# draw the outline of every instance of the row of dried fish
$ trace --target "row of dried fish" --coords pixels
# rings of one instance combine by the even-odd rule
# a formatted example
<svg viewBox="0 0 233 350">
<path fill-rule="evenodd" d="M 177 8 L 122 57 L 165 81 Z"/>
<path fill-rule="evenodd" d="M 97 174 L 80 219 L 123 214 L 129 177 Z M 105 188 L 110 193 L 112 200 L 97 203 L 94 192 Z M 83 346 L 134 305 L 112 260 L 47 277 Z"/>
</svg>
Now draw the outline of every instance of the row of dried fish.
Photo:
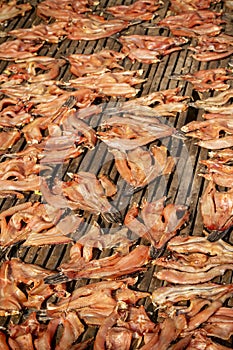
<svg viewBox="0 0 233 350">
<path fill-rule="evenodd" d="M 230 88 L 213 96 L 190 103 L 192 107 L 206 111 L 202 116 L 204 120 L 191 121 L 180 129 L 189 137 L 198 139 L 197 145 L 210 150 L 208 159 L 199 160 L 201 164 L 207 168 L 202 172 L 199 175 L 209 181 L 205 189 L 200 202 L 200 207 L 204 225 L 214 236 L 215 231 L 215 240 L 232 227 L 232 216 L 233 212 L 232 199 L 232 168 L 233 152 L 232 148 L 233 144 L 233 131 L 231 113 L 232 107 L 231 100 L 233 91 Z"/>
<path fill-rule="evenodd" d="M 151 349 L 151 346 L 159 346 L 159 349 L 179 349 L 181 345 L 187 349 L 192 346 L 194 341 L 200 341 L 204 344 L 212 344 L 214 349 L 220 349 L 219 344 L 212 341 L 211 336 L 228 340 L 232 333 L 232 308 L 223 307 L 224 302 L 232 296 L 233 288 L 231 284 L 225 285 L 219 285 L 214 283 L 190 284 L 188 280 L 185 285 L 158 287 L 153 293 L 134 291 L 132 288 L 136 282 L 137 278 L 126 278 L 115 280 L 116 276 L 124 275 L 124 271 L 133 272 L 132 268 L 136 271 L 149 262 L 160 264 L 161 258 L 153 261 L 149 253 L 149 247 L 143 246 L 136 247 L 126 256 L 115 253 L 112 257 L 102 258 L 103 266 L 97 265 L 98 260 L 91 260 L 90 247 L 87 240 L 84 244 L 75 244 L 71 250 L 71 260 L 61 266 L 62 271 L 69 274 L 69 278 L 81 278 L 86 276 L 81 272 L 90 262 L 93 270 L 102 270 L 105 281 L 97 282 L 75 289 L 71 294 L 66 291 L 65 284 L 61 284 L 59 278 L 54 278 L 54 272 L 39 267 L 35 265 L 23 263 L 16 259 L 3 263 L 0 270 L 2 289 L 1 314 L 5 315 L 20 312 L 23 308 L 36 309 L 23 324 L 10 326 L 7 339 L 3 332 L 1 336 L 1 343 L 11 346 L 16 343 L 23 345 L 34 344 L 35 348 L 46 341 L 48 347 L 54 338 L 57 327 L 64 322 L 64 326 L 61 336 L 62 345 L 71 330 L 73 335 L 69 340 L 76 350 L 75 343 L 83 332 L 85 324 L 99 327 L 95 340 L 88 340 L 94 343 L 94 349 L 108 349 L 112 343 L 122 344 L 122 349 L 130 349 L 132 340 L 136 337 L 141 350 Z M 197 262 L 196 266 L 191 264 L 192 271 L 199 268 L 198 261 L 205 265 L 204 255 L 209 256 L 210 264 L 219 263 L 218 256 L 225 260 L 231 259 L 232 251 L 231 246 L 221 241 L 212 243 L 201 237 L 173 238 L 169 246 L 174 254 L 184 254 L 185 269 L 189 267 L 186 257 Z M 155 307 L 159 309 L 160 323 L 154 323 L 147 314 L 143 306 L 136 306 L 138 301 L 143 298 L 149 298 Z M 50 319 L 48 325 L 44 328 L 36 319 L 36 314 L 42 319 Z M 28 322 L 36 327 L 29 332 Z M 122 337 L 126 333 L 123 344 L 116 336 Z M 56 295 L 58 300 L 50 301 L 51 295 Z M 113 264 L 112 271 L 108 267 L 108 263 Z M 173 264 L 167 260 L 168 265 L 174 268 Z M 41 309 L 42 303 L 46 305 L 46 309 Z M 74 332 L 76 325 L 80 331 Z M 77 273 L 77 265 L 81 273 Z M 221 350 L 229 348 L 221 346 Z M 177 265 L 182 265 L 177 259 Z M 56 344 L 58 350 L 60 343 Z"/>
<path fill-rule="evenodd" d="M 103 15 L 96 15 L 90 7 L 97 4 L 91 1 L 62 1 L 46 0 L 37 5 L 36 14 L 46 20 L 53 17 L 56 21 L 51 24 L 40 24 L 34 27 L 26 29 L 17 29 L 9 31 L 7 35 L 15 36 L 24 40 L 41 40 L 56 43 L 61 39 L 66 37 L 72 40 L 94 40 L 106 37 L 119 32 L 129 26 L 133 20 L 150 20 L 158 14 L 155 11 L 159 8 L 161 3 L 155 0 L 139 0 L 131 5 L 108 7 L 104 9 L 104 13 L 111 13 L 114 19 L 105 19 Z M 31 10 L 25 3 L 24 7 L 18 7 L 18 13 L 16 10 L 14 15 L 20 14 L 20 12 Z M 9 13 L 8 17 L 13 16 L 12 5 L 9 3 Z M 5 3 L 3 11 L 7 11 L 7 6 Z"/>
<path fill-rule="evenodd" d="M 158 258 L 154 263 L 154 264 L 163 268 L 156 273 L 155 276 L 160 279 L 165 280 L 171 283 L 188 284 L 195 284 L 207 282 L 215 278 L 215 277 L 223 275 L 225 271 L 233 269 L 232 260 L 232 246 L 224 241 L 220 240 L 216 242 L 211 242 L 206 239 L 206 237 L 197 237 L 193 236 L 183 237 L 179 236 L 171 239 L 168 243 L 167 247 L 169 255 Z"/>
<path fill-rule="evenodd" d="M 0 88 L 0 92 L 6 96 L 0 102 L 0 110 L 3 121 L 2 126 L 19 126 L 25 123 L 32 118 L 38 116 L 46 117 L 50 116 L 59 119 L 59 113 L 62 114 L 66 110 L 74 107 L 77 111 L 77 114 L 81 119 L 88 118 L 92 113 L 91 109 L 80 110 L 91 105 L 97 97 L 104 97 L 104 95 L 116 97 L 125 96 L 134 96 L 137 90 L 131 86 L 145 81 L 137 76 L 143 72 L 139 71 L 125 71 L 123 72 L 107 72 L 100 75 L 84 77 L 83 81 L 74 79 L 73 84 L 57 83 L 53 80 L 37 83 L 33 83 L 20 85 L 3 84 Z M 114 111 L 117 114 L 121 113 L 132 115 L 135 119 L 137 114 L 139 119 L 139 113 L 143 113 L 144 117 L 163 116 L 175 116 L 177 112 L 185 111 L 188 107 L 187 102 L 188 96 L 179 95 L 180 88 L 152 92 L 148 95 L 129 101 L 121 106 L 117 104 Z M 135 104 L 135 110 L 130 111 L 130 105 Z M 113 111 L 108 108 L 106 113 L 113 114 Z M 92 85 L 93 80 L 97 80 L 100 84 L 96 83 Z M 99 110 L 99 114 L 103 107 L 101 104 Z M 148 107 L 153 105 L 153 109 Z M 99 107 L 95 107 L 97 112 Z"/>
<path fill-rule="evenodd" d="M 98 179 L 91 173 L 80 172 L 69 182 L 58 183 L 51 192 L 44 180 L 39 188 L 42 192 L 43 198 L 47 204 L 35 203 L 28 202 L 14 206 L 3 211 L 0 215 L 1 230 L 0 237 L 1 246 L 6 247 L 19 242 L 24 242 L 24 246 L 33 245 L 41 246 L 47 244 L 56 244 L 67 243 L 79 236 L 79 227 L 82 222 L 82 218 L 76 214 L 71 214 L 66 211 L 67 207 L 73 210 L 79 209 L 94 214 L 101 214 L 106 221 L 119 223 L 123 221 L 122 215 L 118 209 L 113 206 L 109 200 L 109 196 L 115 194 L 115 185 L 109 183 L 109 179 L 103 176 Z M 187 206 L 175 204 L 165 204 L 165 198 L 161 198 L 160 200 L 144 203 L 139 216 L 139 209 L 134 205 L 128 210 L 123 223 L 136 235 L 135 239 L 142 237 L 148 240 L 157 249 L 163 248 L 164 246 L 177 232 L 188 221 L 189 213 Z M 73 233 L 73 239 L 67 236 Z M 138 221 L 141 215 L 143 222 Z M 18 186 L 23 186 L 20 180 Z M 32 186 L 28 177 L 29 186 Z M 102 183 L 107 189 L 105 192 Z M 96 240 L 101 235 L 98 234 Z M 5 184 L 3 179 L 2 183 Z M 112 192 L 110 192 L 112 186 Z"/>
<path fill-rule="evenodd" d="M 173 52 L 181 50 L 183 45 L 189 41 L 185 38 L 181 37 L 150 36 L 142 35 L 129 35 L 127 36 L 121 36 L 119 40 L 122 44 L 122 52 L 133 61 L 137 60 L 144 63 L 156 63 L 160 61 L 160 58 Z M 37 34 L 36 30 L 34 29 L 35 33 L 25 36 L 24 31 L 29 29 L 19 29 L 19 35 L 14 34 L 19 38 L 5 42 L 0 45 L 0 58 L 4 60 L 21 60 L 36 56 L 37 52 L 43 45 L 43 43 L 37 43 L 42 36 Z M 80 40 L 84 38 L 73 38 L 73 40 Z M 77 54 L 76 59 L 80 58 Z M 75 59 L 75 53 L 73 57 Z"/>
<path fill-rule="evenodd" d="M 48 205 L 37 202 L 34 203 L 30 202 L 25 203 L 16 205 L 4 211 L 0 214 L 1 230 L 1 246 L 5 247 L 13 245 L 17 243 L 23 243 L 24 246 L 33 246 L 40 245 L 69 243 L 73 239 L 67 236 L 78 229 L 83 220 L 79 215 L 64 215 L 66 214 L 64 209 L 58 209 Z"/>
<path fill-rule="evenodd" d="M 221 18 L 223 13 L 210 10 L 208 6 L 212 1 L 201 2 L 200 5 L 193 4 L 189 1 L 177 1 L 177 0 L 171 3 L 171 9 L 173 9 L 176 14 L 167 16 L 167 17 L 159 21 L 157 25 L 162 27 L 169 28 L 172 34 L 176 37 L 188 37 L 195 38 L 195 43 L 187 48 L 195 52 L 191 56 L 197 60 L 206 62 L 225 58 L 233 54 L 233 43 L 232 36 L 223 33 L 224 29 L 223 26 L 226 22 Z M 219 1 L 213 1 L 214 3 Z M 184 11 L 181 11 L 182 7 Z"/>
<path fill-rule="evenodd" d="M 202 92 L 211 90 L 224 91 L 216 96 L 190 103 L 192 107 L 203 109 L 208 113 L 203 114 L 204 121 L 193 121 L 182 127 L 187 136 L 199 139 L 198 145 L 214 151 L 209 153 L 210 158 L 199 161 L 208 168 L 206 172 L 199 174 L 209 181 L 200 200 L 200 208 L 204 226 L 209 232 L 204 232 L 207 237 L 174 237 L 167 244 L 167 252 L 164 256 L 157 258 L 154 263 L 157 267 L 155 274 L 156 278 L 175 284 L 183 284 L 176 287 L 170 286 L 159 288 L 153 292 L 152 299 L 154 303 L 159 309 L 159 315 L 186 315 L 188 319 L 186 329 L 181 333 L 182 339 L 168 349 L 193 349 L 202 348 L 224 349 L 224 345 L 214 344 L 210 340 L 207 344 L 205 340 L 207 335 L 218 338 L 221 334 L 223 339 L 229 339 L 231 335 L 230 327 L 219 320 L 228 319 L 228 309 L 223 307 L 225 300 L 221 291 L 217 302 L 214 296 L 219 286 L 207 282 L 218 276 L 224 275 L 227 270 L 232 270 L 231 255 L 232 246 L 219 239 L 229 234 L 232 228 L 232 171 L 231 167 L 232 157 L 232 143 L 230 114 L 231 106 L 228 102 L 231 98 L 230 84 L 226 81 L 232 79 L 231 70 L 224 68 L 214 68 L 170 77 L 176 79 L 185 80 L 192 83 L 195 90 Z M 171 0 L 171 9 L 176 14 L 159 21 L 158 26 L 169 28 L 172 34 L 178 37 L 193 37 L 194 45 L 187 48 L 194 52 L 191 56 L 196 60 L 205 62 L 222 59 L 232 55 L 232 36 L 223 33 L 224 20 L 222 20 L 222 14 L 209 10 L 210 2 L 198 2 Z M 226 298 L 231 289 L 232 285 L 226 285 Z M 220 190 L 218 186 L 228 187 L 228 190 Z M 189 333 L 196 329 L 195 335 Z M 216 317 L 211 313 L 216 311 Z"/>
<path fill-rule="evenodd" d="M 180 35 L 174 33 L 174 37 L 153 36 L 139 35 L 120 36 L 119 40 L 123 45 L 122 52 L 126 53 L 133 62 L 136 60 L 145 63 L 155 63 L 160 61 L 160 58 L 173 52 L 181 50 L 183 45 L 187 44 L 189 35 L 182 32 Z M 222 59 L 230 56 L 233 52 L 233 36 L 221 32 L 218 36 L 212 36 L 204 35 L 208 30 L 204 27 L 202 35 L 197 36 L 195 45 L 188 46 L 188 49 L 195 53 L 190 56 L 197 60 L 205 62 Z M 184 18 L 182 22 L 185 22 Z"/>
<path fill-rule="evenodd" d="M 76 157 L 84 151 L 83 146 L 92 149 L 95 145 L 97 137 L 110 147 L 125 150 L 129 150 L 146 144 L 151 141 L 175 134 L 177 130 L 164 124 L 160 116 L 172 116 L 187 109 L 187 96 L 176 95 L 181 89 L 166 90 L 150 94 L 134 100 L 118 104 L 114 107 L 102 105 L 89 105 L 98 94 L 87 88 L 82 88 L 70 92 L 60 88 L 56 85 L 44 83 L 38 84 L 34 83 L 27 86 L 18 85 L 13 87 L 5 87 L 0 90 L 10 97 L 2 98 L 0 106 L 0 112 L 2 127 L 16 127 L 20 129 L 2 132 L 1 151 L 11 148 L 22 134 L 25 138 L 28 144 L 34 144 L 34 147 L 42 151 L 49 147 L 51 149 L 50 162 L 60 162 Z M 94 129 L 81 119 L 90 119 L 91 123 L 95 124 L 94 120 L 102 113 L 108 117 L 99 127 L 97 134 Z M 144 128 L 138 128 L 142 120 L 140 116 L 143 111 Z M 49 151 L 40 154 L 41 158 L 45 156 L 49 159 Z M 12 133 L 12 140 L 10 144 L 5 141 L 8 136 L 8 142 Z M 118 86 L 111 83 L 115 90 Z M 131 111 L 132 102 L 135 110 Z M 43 136 L 46 129 L 47 137 Z"/>
<path fill-rule="evenodd" d="M 212 69 L 206 69 L 197 71 L 193 73 L 189 73 L 180 75 L 178 74 L 170 76 L 171 79 L 179 80 L 183 80 L 189 82 L 193 85 L 193 89 L 200 92 L 204 92 L 212 90 L 217 91 L 224 91 L 230 88 L 230 83 L 226 81 L 229 81 L 233 79 L 232 72 L 230 69 L 224 68 L 214 68 Z"/>
<path fill-rule="evenodd" d="M 187 11 L 177 14 L 173 16 L 169 16 L 159 21 L 158 25 L 161 26 L 168 27 L 171 31 L 174 36 L 195 37 L 202 35 L 215 36 L 221 33 L 222 27 L 218 25 L 225 23 L 221 18 L 222 14 L 215 11 L 204 9 L 206 10 L 197 10 Z"/>
<path fill-rule="evenodd" d="M 75 20 L 79 19 L 79 14 L 91 11 L 90 6 L 98 5 L 98 2 L 86 1 L 78 1 L 80 2 L 70 0 L 64 3 L 64 1 L 59 1 L 47 0 L 37 6 L 37 15 L 45 19 L 52 17 L 58 20 Z M 119 17 L 125 20 L 132 20 L 136 19 L 145 20 L 151 20 L 156 13 L 154 12 L 160 7 L 160 3 L 155 1 L 147 0 L 140 0 L 130 5 L 121 5 L 109 7 L 105 8 L 105 12 L 110 13 L 117 18 Z"/>
<path fill-rule="evenodd" d="M 80 19 L 80 14 L 91 11 L 90 6 L 98 5 L 98 2 L 92 1 L 75 1 L 69 0 L 64 1 L 46 0 L 37 5 L 37 15 L 43 19 L 54 18 L 57 20 L 76 21 Z M 115 18 L 119 18 L 128 21 L 136 19 L 145 20 L 151 20 L 156 13 L 155 11 L 158 9 L 161 3 L 155 0 L 136 0 L 133 4 L 129 5 L 121 5 L 109 7 L 105 7 L 104 12 L 112 14 Z"/>
<path fill-rule="evenodd" d="M 122 45 L 122 52 L 126 54 L 128 58 L 134 62 L 136 60 L 143 63 L 158 63 L 162 57 L 174 52 L 181 50 L 183 45 L 188 44 L 188 39 L 184 36 L 178 36 L 170 37 L 160 36 L 136 35 L 121 36 L 119 39 Z M 200 61 L 209 61 L 221 59 L 230 56 L 233 50 L 232 47 L 233 43 L 232 36 L 222 33 L 215 37 L 211 37 L 202 35 L 197 37 L 197 42 L 195 46 L 188 46 L 189 49 L 195 52 L 192 57 Z M 22 33 L 22 35 L 18 35 L 18 39 L 4 42 L 0 46 L 0 55 L 1 59 L 10 60 L 20 60 L 36 56 L 37 51 L 43 46 L 43 43 L 35 44 L 37 33 L 28 35 L 28 40 L 25 39 L 25 33 Z M 21 31 L 26 30 L 28 29 L 21 29 Z"/>
<path fill-rule="evenodd" d="M 123 44 L 122 52 L 126 53 L 131 60 L 137 60 L 144 63 L 155 63 L 159 61 L 160 57 L 181 49 L 181 45 L 188 43 L 186 37 L 195 36 L 199 42 L 194 46 L 188 47 L 196 53 L 192 55 L 196 60 L 206 61 L 223 58 L 232 54 L 232 36 L 224 34 L 217 35 L 223 30 L 219 25 L 225 21 L 218 18 L 222 14 L 209 10 L 201 10 L 199 11 L 190 11 L 177 15 L 168 17 L 158 23 L 159 26 L 168 26 L 172 31 L 174 37 L 135 35 L 122 36 L 119 41 Z M 49 24 L 40 24 L 34 27 L 26 29 L 16 29 L 8 32 L 19 39 L 2 44 L 2 59 L 6 54 L 5 47 L 13 55 L 15 50 L 15 55 L 18 59 L 33 55 L 40 47 L 35 45 L 34 51 L 28 51 L 35 40 L 58 42 L 59 38 L 67 36 L 70 40 L 93 40 L 108 36 L 120 31 L 129 25 L 122 12 L 122 8 L 120 5 L 119 14 L 121 19 L 107 20 L 100 16 L 94 15 L 90 15 L 86 16 L 78 14 L 76 18 L 69 15 L 68 18 L 72 18 L 72 22 L 64 22 L 64 15 L 62 21 Z M 146 6 L 146 2 L 152 9 L 154 1 L 139 1 L 135 2 L 132 6 L 138 7 L 139 12 Z M 131 11 L 129 6 L 123 6 L 124 9 Z M 140 19 L 139 13 L 135 12 L 132 13 Z M 60 13 L 62 5 L 58 5 L 58 12 Z M 39 5 L 46 5 L 46 0 Z M 83 32 L 79 29 L 81 25 Z M 94 30 L 95 26 L 99 30 Z M 80 26 L 77 27 L 76 21 Z M 27 42 L 31 42 L 29 46 Z M 47 14 L 49 17 L 49 10 Z M 64 11 L 70 11 L 69 9 Z"/>
<path fill-rule="evenodd" d="M 63 163 L 72 158 L 78 157 L 86 148 L 93 149 L 96 145 L 97 138 L 106 143 L 114 157 L 117 168 L 121 176 L 131 185 L 133 190 L 147 185 L 157 177 L 163 175 L 171 173 L 176 162 L 168 154 L 168 149 L 164 146 L 153 146 L 150 151 L 141 147 L 155 140 L 169 136 L 176 135 L 176 129 L 161 122 L 159 118 L 153 117 L 146 117 L 142 128 L 136 114 L 135 120 L 132 115 L 123 117 L 114 116 L 103 121 L 98 132 L 81 119 L 76 112 L 70 110 L 69 113 L 62 115 L 59 121 L 55 118 L 47 117 L 39 117 L 25 126 L 21 131 L 24 135 L 29 145 L 22 151 L 5 155 L 8 159 L 2 161 L 1 166 L 2 170 L 1 183 L 1 197 L 15 195 L 20 196 L 21 191 L 39 191 L 42 185 L 43 170 L 48 170 L 52 175 L 51 163 Z M 20 131 L 17 131 L 16 138 L 12 139 L 12 144 L 9 144 L 9 140 L 10 131 L 1 134 L 2 137 L 8 138 L 7 148 L 12 146 L 14 142 L 18 140 L 20 136 Z M 45 129 L 48 130 L 48 135 L 44 138 L 41 132 Z M 138 165 L 138 156 L 141 155 L 141 163 Z M 3 147 L 7 146 L 3 138 Z M 125 107 L 123 104 L 120 108 L 128 107 L 128 102 Z M 149 112 L 153 112 L 153 108 L 149 108 Z"/>
<path fill-rule="evenodd" d="M 204 114 L 205 121 L 193 121 L 182 127 L 182 131 L 184 131 L 188 136 L 200 139 L 197 145 L 213 150 L 217 150 L 229 148 L 233 146 L 232 130 L 231 114 L 232 108 L 232 104 L 227 102 L 231 99 L 232 93 L 232 89 L 229 89 L 223 92 L 222 92 L 215 96 L 207 98 L 206 100 L 201 100 L 191 104 L 193 107 L 202 109 L 207 112 L 209 112 Z"/>
<path fill-rule="evenodd" d="M 170 3 L 170 10 L 176 14 L 181 14 L 184 12 L 188 11 L 192 11 L 208 9 L 212 6 L 210 5 L 214 5 L 221 2 L 221 0 L 206 0 L 198 1 L 200 0 L 195 0 L 191 2 L 190 0 L 171 0 Z"/>
<path fill-rule="evenodd" d="M 57 119 L 73 118 L 74 111 L 78 108 L 88 107 L 97 97 L 112 96 L 117 97 L 119 96 L 130 97 L 134 96 L 138 90 L 131 86 L 145 81 L 137 76 L 143 72 L 139 71 L 123 71 L 117 62 L 124 56 L 111 50 L 104 50 L 99 53 L 91 55 L 80 55 L 83 59 L 77 64 L 77 55 L 71 55 L 71 69 L 74 69 L 77 74 L 86 76 L 74 79 L 67 83 L 57 82 L 50 79 L 55 79 L 59 73 L 60 67 L 64 65 L 65 60 L 43 57 L 39 57 L 26 60 L 10 65 L 5 72 L 1 76 L 3 82 L 0 90 L 6 97 L 1 100 L 1 125 L 4 127 L 19 127 L 22 125 L 29 124 L 23 127 L 22 132 L 28 142 L 40 142 L 42 138 L 41 132 Z M 187 104 L 181 101 L 187 98 L 184 96 L 174 97 L 178 89 L 161 92 L 167 100 L 162 102 L 158 93 L 154 93 L 139 99 L 136 101 L 139 106 L 143 105 L 143 112 L 150 113 L 150 115 L 173 115 L 177 112 L 183 111 L 187 108 Z M 109 72 L 107 70 L 120 67 L 120 72 Z M 159 104 L 153 110 L 146 106 L 155 103 Z M 12 141 L 17 140 L 19 134 L 17 131 L 14 139 L 13 136 Z M 103 67 L 96 75 L 96 69 L 98 72 L 99 67 Z M 21 84 L 25 79 L 28 83 Z M 4 150 L 4 143 L 2 143 L 2 150 Z M 40 73 L 36 74 L 39 67 Z M 66 91 L 71 89 L 75 91 Z M 88 66 L 88 70 L 84 69 Z M 75 110 L 71 109 L 75 106 Z"/>
<path fill-rule="evenodd" d="M 18 16 L 24 16 L 26 12 L 30 11 L 32 8 L 32 6 L 28 3 L 24 3 L 20 4 L 19 5 L 17 0 L 11 0 L 9 3 L 3 0 L 0 4 L 0 23 L 3 23 L 14 18 Z"/>
<path fill-rule="evenodd" d="M 143 271 L 148 264 L 158 266 L 159 270 L 155 272 L 154 276 L 159 279 L 170 283 L 184 285 L 195 285 L 208 282 L 217 277 L 222 276 L 225 272 L 233 269 L 232 260 L 233 251 L 232 246 L 221 239 L 215 242 L 211 242 L 206 237 L 186 236 L 184 237 L 180 236 L 174 237 L 177 232 L 187 217 L 187 212 L 185 212 L 186 218 L 178 220 L 173 213 L 174 219 L 166 222 L 165 231 L 169 240 L 167 247 L 168 250 L 164 256 L 153 259 L 154 250 L 147 246 L 140 245 L 131 250 L 130 247 L 133 243 L 128 240 L 123 230 L 119 231 L 115 237 L 106 236 L 106 243 L 102 235 L 104 247 L 101 243 L 101 234 L 98 226 L 92 227 L 89 232 L 75 243 L 70 250 L 70 260 L 57 267 L 60 272 L 48 276 L 44 278 L 45 283 L 52 284 L 61 283 L 76 279 L 84 278 L 113 280 L 137 272 Z M 161 212 L 159 217 L 156 221 L 153 216 L 148 214 L 144 219 L 147 224 L 150 219 L 151 227 L 147 226 L 147 233 L 140 232 L 142 238 L 146 238 L 150 241 L 148 237 L 150 232 L 159 234 L 159 222 L 162 218 Z M 113 255 L 95 260 L 93 257 L 93 248 L 105 249 L 108 244 L 116 247 L 116 251 Z M 172 211 L 172 206 L 168 206 L 162 210 L 164 217 L 168 211 Z M 146 203 L 147 207 L 155 206 L 156 203 Z M 130 226 L 130 229 L 138 234 L 135 227 Z M 173 207 L 173 211 L 177 210 L 177 207 Z"/>
<path fill-rule="evenodd" d="M 226 22 L 221 19 L 222 13 L 207 9 L 207 3 L 203 2 L 203 8 L 201 2 L 200 7 L 196 4 L 192 5 L 189 1 L 185 2 L 175 1 L 171 3 L 171 7 L 177 13 L 174 15 L 170 15 L 158 22 L 158 26 L 167 27 L 170 29 L 172 34 L 176 37 L 191 37 L 195 38 L 195 43 L 187 48 L 195 53 L 191 55 L 196 60 L 205 62 L 223 59 L 233 54 L 233 36 L 223 33 L 223 28 L 219 25 Z M 192 83 L 195 90 L 202 92 L 212 90 L 223 91 L 229 88 L 231 86 L 225 81 L 232 79 L 231 70 L 232 69 L 220 68 L 201 70 L 197 72 L 170 76 L 170 78 L 187 81 Z M 183 11 L 179 10 L 182 8 L 182 3 L 187 9 Z"/>
<path fill-rule="evenodd" d="M 41 84 L 43 83 L 51 88 L 53 86 L 56 91 L 56 84 L 71 89 L 90 89 L 101 97 L 106 96 L 121 97 L 132 97 L 139 91 L 132 87 L 142 83 L 146 80 L 138 77 L 144 72 L 142 70 L 130 71 L 123 70 L 119 71 L 108 72 L 107 69 L 101 73 L 94 73 L 75 79 L 71 79 L 67 82 L 58 81 L 52 80 L 56 78 L 60 71 L 60 67 L 64 65 L 65 61 L 61 59 L 48 58 L 43 56 L 33 59 L 27 60 L 22 63 L 18 63 L 10 66 L 1 77 L 4 82 L 1 85 L 1 92 L 5 94 L 13 88 L 21 90 L 25 89 L 38 90 L 37 83 Z M 37 75 L 35 70 L 39 68 L 41 73 Z M 9 71 L 16 71 L 13 75 Z M 111 55 L 111 50 L 107 54 Z M 59 88 L 57 88 L 57 93 L 59 92 Z M 24 82 L 23 86 L 19 85 Z M 87 61 L 85 65 L 89 65 Z M 96 67 L 92 67 L 93 71 Z M 61 89 L 59 93 L 63 93 Z"/>
<path fill-rule="evenodd" d="M 150 320 L 143 307 L 138 308 L 122 305 L 113 311 L 110 316 L 105 318 L 96 335 L 95 342 L 91 337 L 87 340 L 75 342 L 80 338 L 84 331 L 84 327 L 76 312 L 71 311 L 64 316 L 57 317 L 49 321 L 47 328 L 43 327 L 36 319 L 35 313 L 31 315 L 28 319 L 21 324 L 17 325 L 12 325 L 9 331 L 9 338 L 2 332 L 0 333 L 2 350 L 14 350 L 16 346 L 39 350 L 43 348 L 59 350 L 64 348 L 68 345 L 71 350 L 89 349 L 92 344 L 94 350 L 117 348 L 124 350 L 129 350 L 136 340 L 137 348 L 141 350 L 148 350 L 157 347 L 162 350 L 186 349 L 191 350 L 201 346 L 203 349 L 207 347 L 214 350 L 225 350 L 230 349 L 212 340 L 210 336 L 219 335 L 221 326 L 227 324 L 228 331 L 232 333 L 232 316 L 229 317 L 229 322 L 221 315 L 228 310 L 222 309 L 219 316 L 218 312 L 212 317 L 213 321 L 201 328 L 194 331 L 174 344 L 181 332 L 181 328 L 185 323 L 181 315 L 172 318 L 168 318 L 160 323 L 155 323 Z M 60 341 L 52 347 L 55 338 L 56 332 L 60 330 L 60 326 L 64 330 L 60 336 Z M 215 319 L 220 320 L 216 326 Z M 214 327 L 214 331 L 209 330 Z M 140 324 L 137 323 L 140 318 Z"/>
</svg>

